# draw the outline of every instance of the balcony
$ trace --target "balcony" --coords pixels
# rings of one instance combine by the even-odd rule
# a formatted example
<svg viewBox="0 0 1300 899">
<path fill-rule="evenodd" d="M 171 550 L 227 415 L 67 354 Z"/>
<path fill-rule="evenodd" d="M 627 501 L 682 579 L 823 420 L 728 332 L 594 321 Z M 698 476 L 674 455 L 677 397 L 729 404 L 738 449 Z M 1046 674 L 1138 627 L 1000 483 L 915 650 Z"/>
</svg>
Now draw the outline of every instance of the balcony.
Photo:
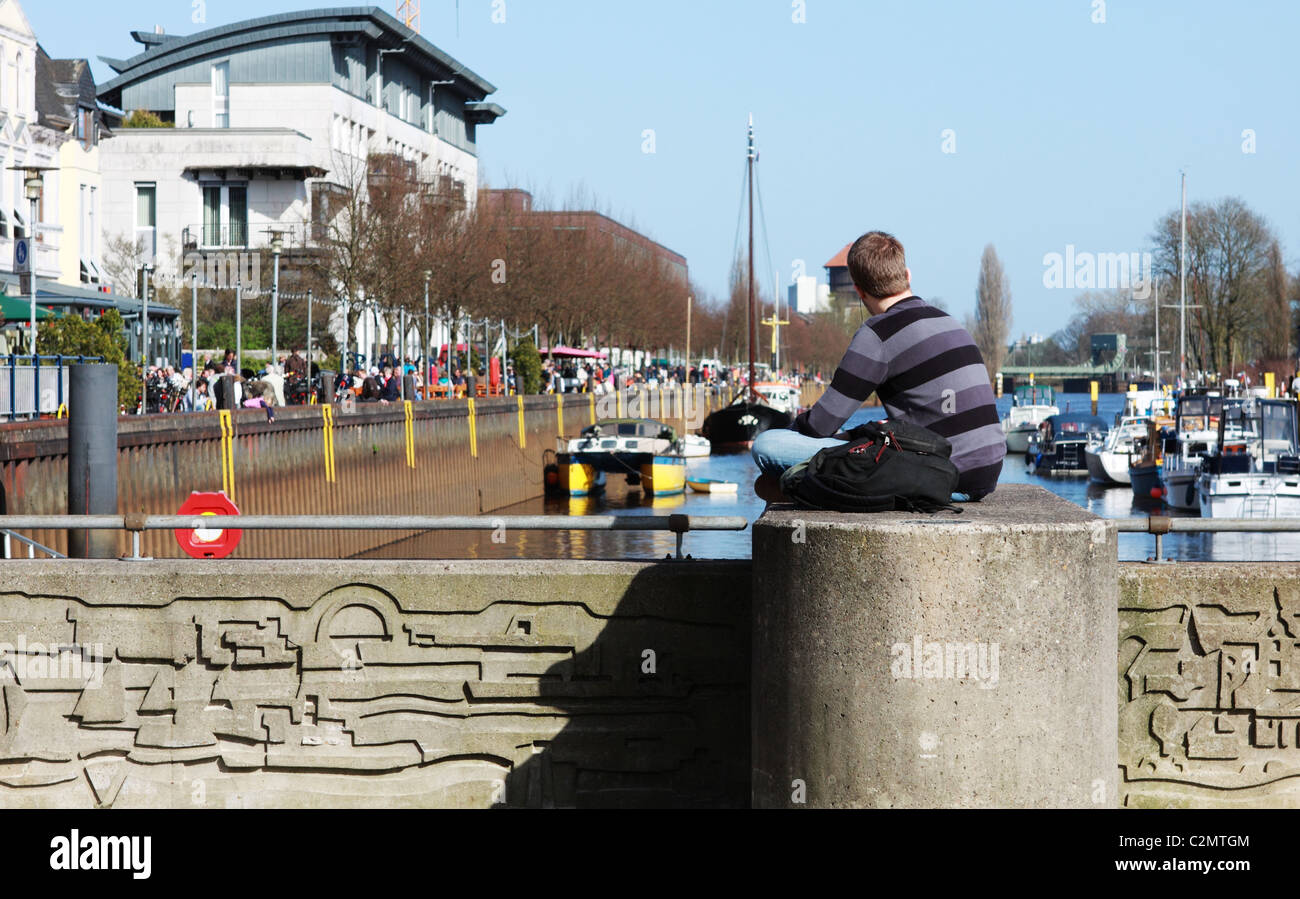
<svg viewBox="0 0 1300 899">
<path fill-rule="evenodd" d="M 300 222 L 250 226 L 246 223 L 236 222 L 219 226 L 203 224 L 188 225 L 182 228 L 181 237 L 183 251 L 262 249 L 269 248 L 272 230 L 279 232 L 286 250 L 305 249 L 311 246 L 318 235 L 324 231 L 324 226 Z"/>
</svg>

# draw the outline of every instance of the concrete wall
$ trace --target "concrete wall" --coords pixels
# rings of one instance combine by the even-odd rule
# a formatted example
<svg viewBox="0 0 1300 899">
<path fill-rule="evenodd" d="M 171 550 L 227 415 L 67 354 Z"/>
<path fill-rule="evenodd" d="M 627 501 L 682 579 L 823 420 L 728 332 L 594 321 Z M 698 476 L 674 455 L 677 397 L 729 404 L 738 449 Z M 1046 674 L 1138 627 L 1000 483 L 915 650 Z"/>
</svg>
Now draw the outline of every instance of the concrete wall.
<svg viewBox="0 0 1300 899">
<path fill-rule="evenodd" d="M 1156 566 L 1137 563 L 1121 566 L 1118 689 L 1122 805 L 1129 807 L 1300 807 L 1300 620 L 1300 565 L 1279 563 L 1182 563 Z"/>
<path fill-rule="evenodd" d="M 748 802 L 749 563 L 451 562 L 239 562 L 0 561 L 0 807 L 234 807 L 743 806 Z"/>
</svg>

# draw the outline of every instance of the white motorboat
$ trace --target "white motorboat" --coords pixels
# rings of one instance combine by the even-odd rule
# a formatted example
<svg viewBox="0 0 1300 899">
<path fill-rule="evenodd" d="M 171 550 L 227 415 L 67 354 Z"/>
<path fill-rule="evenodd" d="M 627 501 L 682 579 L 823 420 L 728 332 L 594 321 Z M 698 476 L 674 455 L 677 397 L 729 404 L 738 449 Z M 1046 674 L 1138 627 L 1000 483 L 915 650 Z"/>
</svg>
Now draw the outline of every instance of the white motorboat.
<svg viewBox="0 0 1300 899">
<path fill-rule="evenodd" d="M 1128 416 L 1122 418 L 1118 424 L 1108 432 L 1104 440 L 1090 443 L 1085 451 L 1085 459 L 1090 480 L 1099 484 L 1130 484 L 1129 468 L 1139 452 L 1135 447 L 1135 441 L 1147 435 L 1148 419 L 1142 416 Z"/>
<path fill-rule="evenodd" d="M 1201 516 L 1209 518 L 1255 518 L 1300 517 L 1300 437 L 1297 433 L 1296 403 L 1291 400 L 1263 399 L 1252 396 L 1237 400 L 1225 400 L 1219 423 L 1219 442 L 1214 451 L 1203 459 L 1196 483 Z"/>
<path fill-rule="evenodd" d="M 760 382 L 755 383 L 755 390 L 766 404 L 777 410 L 794 415 L 798 401 L 798 392 L 788 384 L 776 382 Z"/>
<path fill-rule="evenodd" d="M 709 456 L 711 452 L 711 444 L 708 439 L 699 435 L 688 434 L 680 438 L 680 453 L 687 458 L 693 458 Z"/>
<path fill-rule="evenodd" d="M 1027 453 L 1030 441 L 1038 432 L 1039 426 L 1051 416 L 1059 414 L 1059 409 L 1055 404 L 1055 395 L 1051 386 L 1031 384 L 1015 387 L 1012 406 L 1002 423 L 1009 453 Z"/>
</svg>

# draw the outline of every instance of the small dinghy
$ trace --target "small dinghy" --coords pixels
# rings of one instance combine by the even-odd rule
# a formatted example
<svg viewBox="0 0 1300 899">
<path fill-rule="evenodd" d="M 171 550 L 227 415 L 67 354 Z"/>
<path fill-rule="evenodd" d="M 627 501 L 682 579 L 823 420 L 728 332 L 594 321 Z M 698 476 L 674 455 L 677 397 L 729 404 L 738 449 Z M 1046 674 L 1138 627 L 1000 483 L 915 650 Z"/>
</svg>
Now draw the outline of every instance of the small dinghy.
<svg viewBox="0 0 1300 899">
<path fill-rule="evenodd" d="M 687 483 L 693 491 L 701 493 L 736 493 L 738 483 L 706 478 L 688 478 Z"/>
</svg>

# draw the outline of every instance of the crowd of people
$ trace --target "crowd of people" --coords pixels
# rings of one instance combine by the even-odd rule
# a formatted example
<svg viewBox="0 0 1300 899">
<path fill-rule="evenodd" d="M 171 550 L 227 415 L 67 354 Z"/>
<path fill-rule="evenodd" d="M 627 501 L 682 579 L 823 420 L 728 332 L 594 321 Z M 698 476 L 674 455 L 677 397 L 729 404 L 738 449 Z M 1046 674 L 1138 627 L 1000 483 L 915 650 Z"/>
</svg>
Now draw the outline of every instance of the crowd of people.
<svg viewBox="0 0 1300 899">
<path fill-rule="evenodd" d="M 731 367 L 703 363 L 697 366 L 648 364 L 637 367 L 613 367 L 600 360 L 552 362 L 548 359 L 543 365 L 542 393 L 590 392 L 599 395 L 626 388 L 644 386 L 651 388 L 685 385 L 703 385 L 719 389 L 742 386 L 748 382 L 748 370 L 746 366 Z M 822 383 L 819 373 L 790 372 L 776 378 L 797 388 L 805 379 Z"/>
<path fill-rule="evenodd" d="M 205 354 L 196 379 L 191 368 L 149 365 L 145 380 L 145 412 L 208 411 L 219 408 L 263 408 L 273 420 L 275 407 L 307 404 L 324 398 L 318 365 L 309 362 L 298 347 L 257 371 L 238 367 L 235 350 L 227 349 L 219 360 Z M 371 367 L 358 366 L 333 376 L 334 400 L 348 407 L 358 403 L 392 404 L 404 399 L 493 395 L 515 394 L 521 391 L 513 364 L 507 363 L 503 373 L 486 378 L 481 368 L 476 374 L 444 356 L 426 367 L 408 356 L 400 361 L 387 352 Z M 601 395 L 625 388 L 705 385 L 723 392 L 740 387 L 747 383 L 747 366 L 729 367 L 715 364 L 612 366 L 602 359 L 547 359 L 543 363 L 540 393 L 593 393 Z M 803 380 L 821 381 L 819 373 L 792 372 L 779 379 L 797 388 Z M 229 403 L 223 394 L 228 388 L 233 392 Z M 403 376 L 410 378 L 403 391 Z"/>
</svg>

